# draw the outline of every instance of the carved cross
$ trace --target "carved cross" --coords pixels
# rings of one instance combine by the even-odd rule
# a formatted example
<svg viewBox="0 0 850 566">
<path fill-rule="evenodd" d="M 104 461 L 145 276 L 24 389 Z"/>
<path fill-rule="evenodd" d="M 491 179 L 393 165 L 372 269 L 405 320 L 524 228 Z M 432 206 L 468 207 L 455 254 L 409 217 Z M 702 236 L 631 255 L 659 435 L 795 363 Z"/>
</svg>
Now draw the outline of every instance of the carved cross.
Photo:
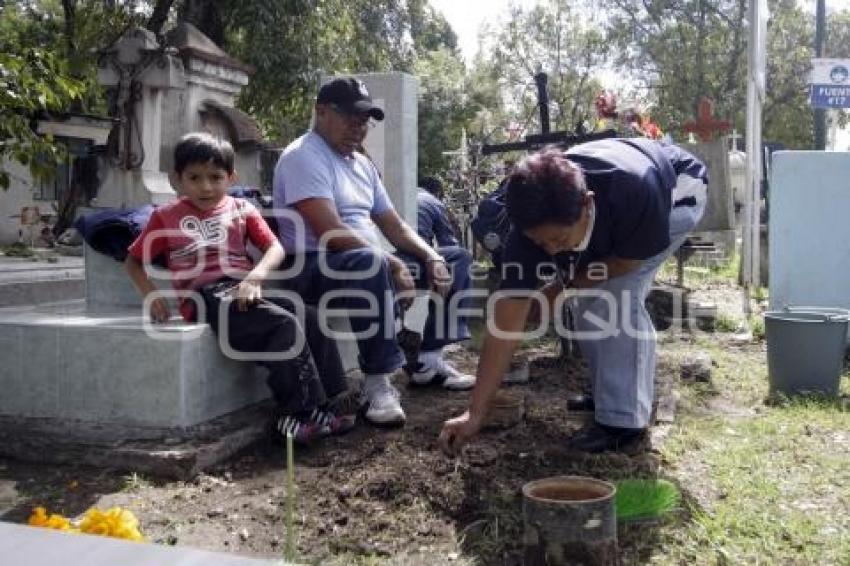
<svg viewBox="0 0 850 566">
<path fill-rule="evenodd" d="M 699 137 L 701 141 L 707 142 L 713 140 L 715 132 L 723 132 L 728 131 L 731 126 L 730 121 L 717 120 L 713 115 L 713 103 L 708 97 L 702 97 L 698 105 L 697 120 L 688 122 L 683 125 L 685 132 L 694 132 Z"/>
<path fill-rule="evenodd" d="M 733 129 L 733 130 L 729 137 L 731 144 L 731 150 L 735 152 L 738 148 L 737 145 L 737 141 L 743 138 L 737 131 Z"/>
</svg>

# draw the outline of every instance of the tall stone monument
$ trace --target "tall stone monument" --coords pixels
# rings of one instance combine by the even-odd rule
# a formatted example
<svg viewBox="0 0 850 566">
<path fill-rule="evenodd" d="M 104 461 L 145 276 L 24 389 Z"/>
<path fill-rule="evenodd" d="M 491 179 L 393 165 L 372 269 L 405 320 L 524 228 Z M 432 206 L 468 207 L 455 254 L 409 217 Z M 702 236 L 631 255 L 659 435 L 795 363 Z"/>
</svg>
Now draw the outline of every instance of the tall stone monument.
<svg viewBox="0 0 850 566">
<path fill-rule="evenodd" d="M 406 73 L 395 72 L 391 73 L 369 73 L 357 75 L 366 85 L 374 101 L 385 110 L 385 119 L 369 132 L 365 143 L 366 149 L 378 168 L 393 203 L 402 218 L 415 227 L 417 214 L 416 194 L 418 155 L 418 82 L 416 78 Z"/>
<path fill-rule="evenodd" d="M 696 120 L 684 124 L 685 131 L 697 134 L 701 141 L 682 145 L 706 164 L 709 174 L 708 199 L 704 216 L 694 231 L 699 236 L 720 246 L 725 255 L 732 255 L 735 245 L 735 231 L 733 191 L 730 178 L 727 145 L 725 138 L 717 137 L 717 133 L 728 131 L 731 126 L 729 122 L 717 119 L 713 115 L 713 103 L 705 97 L 700 101 Z"/>
</svg>

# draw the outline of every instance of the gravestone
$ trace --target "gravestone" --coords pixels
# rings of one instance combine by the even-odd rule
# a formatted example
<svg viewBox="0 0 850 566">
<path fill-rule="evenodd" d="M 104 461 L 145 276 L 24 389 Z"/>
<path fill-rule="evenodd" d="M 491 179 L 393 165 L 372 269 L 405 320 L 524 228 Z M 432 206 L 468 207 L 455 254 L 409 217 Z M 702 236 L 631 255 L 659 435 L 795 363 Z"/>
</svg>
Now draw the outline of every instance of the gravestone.
<svg viewBox="0 0 850 566">
<path fill-rule="evenodd" d="M 726 256 L 732 255 L 735 248 L 735 234 L 733 188 L 731 183 L 729 171 L 729 160 L 725 139 L 718 139 L 713 141 L 694 144 L 682 144 L 683 147 L 704 162 L 708 169 L 709 174 L 708 199 L 704 215 L 694 231 L 700 238 L 714 242 Z"/>
<path fill-rule="evenodd" d="M 398 214 L 415 229 L 417 222 L 417 194 L 418 124 L 418 80 L 407 73 L 393 72 L 389 73 L 365 73 L 353 75 L 365 84 L 375 104 L 384 110 L 385 118 L 369 130 L 364 145 L 366 150 L 376 167 Z M 344 369 L 349 372 L 359 369 L 357 343 L 350 339 L 344 338 L 337 341 L 343 360 Z M 406 318 L 408 326 L 421 331 L 427 311 L 427 303 L 417 300 Z M 347 321 L 337 320 L 331 325 L 342 333 L 347 330 Z M 323 84 L 334 77 L 323 78 Z"/>
<path fill-rule="evenodd" d="M 735 235 L 733 191 L 730 180 L 727 144 L 724 138 L 717 138 L 716 134 L 728 131 L 731 126 L 729 122 L 715 118 L 713 114 L 713 103 L 708 97 L 702 97 L 698 105 L 697 116 L 695 120 L 685 123 L 682 128 L 689 133 L 689 142 L 682 146 L 704 162 L 708 169 L 709 176 L 708 199 L 703 218 L 693 232 L 693 236 L 702 240 L 707 240 L 718 246 L 725 257 L 731 256 L 735 248 Z M 699 138 L 700 142 L 694 143 L 694 133 Z"/>
<path fill-rule="evenodd" d="M 418 146 L 418 80 L 410 74 L 395 72 L 393 73 L 368 73 L 355 75 L 365 83 L 373 99 L 385 112 L 385 118 L 369 131 L 364 146 L 378 168 L 393 204 L 400 215 L 415 228 L 417 220 L 417 202 L 416 198 Z"/>
<path fill-rule="evenodd" d="M 850 308 L 850 288 L 846 285 L 850 275 L 850 255 L 843 250 L 850 239 L 850 224 L 845 220 L 850 206 L 850 193 L 847 189 L 847 180 L 850 176 L 850 154 L 842 152 L 802 151 L 780 151 L 773 154 L 770 177 L 769 266 L 770 271 L 769 296 L 771 309 L 780 309 L 786 306 L 805 306 Z"/>
</svg>

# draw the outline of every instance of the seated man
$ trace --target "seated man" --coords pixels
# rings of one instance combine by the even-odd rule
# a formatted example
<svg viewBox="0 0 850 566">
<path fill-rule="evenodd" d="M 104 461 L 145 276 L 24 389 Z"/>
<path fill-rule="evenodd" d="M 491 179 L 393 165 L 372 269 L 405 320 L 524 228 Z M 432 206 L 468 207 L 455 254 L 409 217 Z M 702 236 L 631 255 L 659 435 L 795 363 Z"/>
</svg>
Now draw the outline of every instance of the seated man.
<svg viewBox="0 0 850 566">
<path fill-rule="evenodd" d="M 420 179 L 417 194 L 417 233 L 430 246 L 435 239 L 438 247 L 458 246 L 456 230 L 450 214 L 443 201 L 443 186 L 439 179 L 431 176 Z"/>
<path fill-rule="evenodd" d="M 402 424 L 406 417 L 388 377 L 405 363 L 395 335 L 395 294 L 403 305 L 409 303 L 416 287 L 433 290 L 435 295 L 424 330 L 423 343 L 416 367 L 407 367 L 413 385 L 440 383 L 450 389 L 470 389 L 474 384 L 474 377 L 460 373 L 442 358 L 443 346 L 469 337 L 464 319 L 450 314 L 451 295 L 469 288 L 470 254 L 459 248 L 444 248 L 440 254 L 421 239 L 396 213 L 374 164 L 359 151 L 372 120 L 383 120 L 384 112 L 373 103 L 364 84 L 353 78 L 337 78 L 320 88 L 315 108 L 315 127 L 285 148 L 274 174 L 274 198 L 281 241 L 296 257 L 289 257 L 286 266 L 299 266 L 298 272 L 282 281 L 282 285 L 301 294 L 305 300 L 346 312 L 358 341 L 361 368 L 365 376 L 366 418 L 375 424 Z M 383 250 L 381 234 L 399 251 L 397 255 Z"/>
</svg>

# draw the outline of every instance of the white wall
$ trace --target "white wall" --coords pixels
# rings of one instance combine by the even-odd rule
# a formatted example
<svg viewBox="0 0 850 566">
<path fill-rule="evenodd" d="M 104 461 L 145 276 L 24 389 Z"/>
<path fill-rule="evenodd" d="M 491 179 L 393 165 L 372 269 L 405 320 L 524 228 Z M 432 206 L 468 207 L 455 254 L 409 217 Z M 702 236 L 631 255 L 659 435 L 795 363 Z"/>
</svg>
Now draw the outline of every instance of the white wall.
<svg viewBox="0 0 850 566">
<path fill-rule="evenodd" d="M 850 224 L 846 221 L 850 206 L 850 152 L 781 151 L 773 154 L 769 200 L 770 211 L 769 233 L 770 297 L 771 309 L 786 306 L 817 306 L 850 308 Z"/>
<path fill-rule="evenodd" d="M 4 160 L 2 166 L 11 176 L 10 185 L 7 190 L 0 189 L 0 245 L 9 245 L 19 240 L 20 219 L 12 216 L 18 216 L 24 206 L 37 206 L 42 213 L 53 210 L 51 203 L 55 204 L 55 201 L 37 201 L 33 199 L 34 193 L 33 182 L 28 168 L 15 161 Z M 25 240 L 30 235 L 25 230 Z"/>
</svg>

